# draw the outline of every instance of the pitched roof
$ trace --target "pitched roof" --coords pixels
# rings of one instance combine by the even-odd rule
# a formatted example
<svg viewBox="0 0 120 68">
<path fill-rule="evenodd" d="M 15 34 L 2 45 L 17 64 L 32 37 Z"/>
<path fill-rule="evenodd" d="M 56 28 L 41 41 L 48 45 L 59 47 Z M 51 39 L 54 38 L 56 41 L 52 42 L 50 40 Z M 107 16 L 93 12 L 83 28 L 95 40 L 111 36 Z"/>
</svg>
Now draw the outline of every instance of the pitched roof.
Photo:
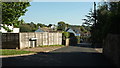
<svg viewBox="0 0 120 68">
<path fill-rule="evenodd" d="M 39 28 L 39 29 L 34 32 L 46 32 L 44 31 Z"/>
<path fill-rule="evenodd" d="M 40 28 L 34 32 L 54 32 L 54 30 L 52 28 L 48 27 L 44 27 Z"/>
<path fill-rule="evenodd" d="M 74 31 L 70 28 L 66 29 L 66 32 L 70 32 L 76 34 L 75 31 Z"/>
</svg>

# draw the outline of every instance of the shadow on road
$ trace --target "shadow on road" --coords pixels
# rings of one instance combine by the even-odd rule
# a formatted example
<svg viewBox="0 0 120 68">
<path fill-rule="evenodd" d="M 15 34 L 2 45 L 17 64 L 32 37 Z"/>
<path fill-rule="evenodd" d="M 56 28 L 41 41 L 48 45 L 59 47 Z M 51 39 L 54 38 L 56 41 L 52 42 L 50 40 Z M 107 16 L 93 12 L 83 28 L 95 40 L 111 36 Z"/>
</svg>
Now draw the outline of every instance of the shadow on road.
<svg viewBox="0 0 120 68">
<path fill-rule="evenodd" d="M 77 46 L 77 47 L 87 47 L 87 48 L 102 48 L 100 44 L 97 45 L 96 43 L 94 46 L 92 43 L 79 43 L 79 44 L 73 45 L 73 46 Z M 72 46 L 72 45 L 71 46 Z"/>
<path fill-rule="evenodd" d="M 5 58 L 2 59 L 2 64 L 3 66 L 1 67 L 11 66 L 9 67 L 13 66 L 12 67 L 18 66 L 16 67 L 30 67 L 28 68 L 32 67 L 47 66 L 80 66 L 82 68 L 100 68 L 98 67 L 103 68 L 103 67 L 107 68 L 110 67 L 115 68 L 112 63 L 105 58 L 101 53 L 85 52 L 50 52 L 48 53 L 40 52 L 34 55 L 24 56 L 15 57 Z"/>
</svg>

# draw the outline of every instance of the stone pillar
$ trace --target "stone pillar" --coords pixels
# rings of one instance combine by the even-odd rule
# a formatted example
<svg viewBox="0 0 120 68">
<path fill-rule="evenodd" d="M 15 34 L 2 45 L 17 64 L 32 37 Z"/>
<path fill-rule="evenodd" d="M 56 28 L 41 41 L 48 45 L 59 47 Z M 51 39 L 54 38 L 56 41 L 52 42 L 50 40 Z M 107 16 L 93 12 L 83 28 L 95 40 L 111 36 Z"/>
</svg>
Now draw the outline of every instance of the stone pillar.
<svg viewBox="0 0 120 68">
<path fill-rule="evenodd" d="M 66 42 L 65 45 L 68 46 L 69 46 L 70 39 L 68 38 L 66 38 Z"/>
</svg>

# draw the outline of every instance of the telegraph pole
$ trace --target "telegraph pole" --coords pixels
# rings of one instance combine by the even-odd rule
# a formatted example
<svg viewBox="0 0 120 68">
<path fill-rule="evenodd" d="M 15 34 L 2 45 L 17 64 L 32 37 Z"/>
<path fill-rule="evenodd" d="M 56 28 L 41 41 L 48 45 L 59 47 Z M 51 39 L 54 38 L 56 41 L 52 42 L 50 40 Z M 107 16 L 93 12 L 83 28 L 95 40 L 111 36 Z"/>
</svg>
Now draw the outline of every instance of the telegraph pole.
<svg viewBox="0 0 120 68">
<path fill-rule="evenodd" d="M 94 49 L 96 47 L 95 42 L 95 36 L 94 35 L 96 27 L 95 27 L 97 22 L 96 21 L 96 3 L 94 1 L 94 14 L 93 18 L 94 16 L 94 21 L 93 28 L 91 32 L 92 38 L 92 43 Z"/>
<path fill-rule="evenodd" d="M 94 1 L 94 18 L 95 20 L 94 21 L 96 25 L 96 3 Z"/>
</svg>

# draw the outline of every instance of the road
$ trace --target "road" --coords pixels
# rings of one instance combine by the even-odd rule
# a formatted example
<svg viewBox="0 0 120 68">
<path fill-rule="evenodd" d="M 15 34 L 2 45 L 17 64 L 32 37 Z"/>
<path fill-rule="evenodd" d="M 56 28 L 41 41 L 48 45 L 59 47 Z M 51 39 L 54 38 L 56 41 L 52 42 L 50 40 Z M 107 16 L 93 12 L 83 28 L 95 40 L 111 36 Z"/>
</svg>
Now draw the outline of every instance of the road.
<svg viewBox="0 0 120 68">
<path fill-rule="evenodd" d="M 40 52 L 35 55 L 23 56 L 17 57 L 3 58 L 2 61 L 3 67 L 6 66 L 34 66 L 32 67 L 37 66 L 80 66 L 84 68 L 85 67 L 90 67 L 95 68 L 102 67 L 100 68 L 106 67 L 104 68 L 112 67 L 114 68 L 112 63 L 105 58 L 102 54 L 103 53 L 99 53 L 95 50 L 93 48 L 87 47 L 86 48 L 87 43 L 84 48 L 83 46 L 80 46 L 80 45 L 80 44 L 76 46 L 70 46 L 61 48 L 51 52 L 46 53 L 42 52 Z"/>
</svg>

